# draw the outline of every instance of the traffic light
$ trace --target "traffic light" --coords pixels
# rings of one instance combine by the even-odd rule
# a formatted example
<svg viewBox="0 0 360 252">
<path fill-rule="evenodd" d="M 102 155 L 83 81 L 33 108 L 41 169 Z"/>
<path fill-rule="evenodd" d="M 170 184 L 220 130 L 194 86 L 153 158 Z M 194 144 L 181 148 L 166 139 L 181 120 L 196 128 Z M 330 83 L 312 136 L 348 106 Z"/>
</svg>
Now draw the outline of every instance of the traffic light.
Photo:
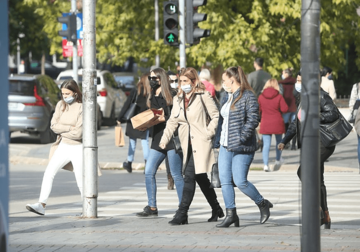
<svg viewBox="0 0 360 252">
<path fill-rule="evenodd" d="M 174 1 L 167 1 L 163 2 L 163 6 L 164 26 L 164 43 L 173 46 L 179 46 L 178 39 L 179 32 L 178 27 L 179 23 L 178 16 L 179 12 L 178 7 L 178 0 Z"/>
<path fill-rule="evenodd" d="M 186 42 L 189 44 L 195 44 L 200 42 L 200 38 L 207 37 L 211 36 L 210 35 L 210 30 L 206 29 L 206 30 L 198 28 L 197 23 L 198 25 L 198 22 L 206 21 L 207 17 L 207 14 L 199 13 L 197 13 L 197 8 L 200 6 L 204 6 L 207 4 L 207 0 L 186 0 Z"/>
<path fill-rule="evenodd" d="M 72 13 L 66 16 L 58 17 L 57 20 L 61 23 L 65 24 L 66 25 L 66 29 L 59 31 L 58 34 L 63 37 L 67 37 L 65 38 L 69 41 L 72 41 L 73 43 L 77 43 L 77 17 L 75 13 Z"/>
</svg>

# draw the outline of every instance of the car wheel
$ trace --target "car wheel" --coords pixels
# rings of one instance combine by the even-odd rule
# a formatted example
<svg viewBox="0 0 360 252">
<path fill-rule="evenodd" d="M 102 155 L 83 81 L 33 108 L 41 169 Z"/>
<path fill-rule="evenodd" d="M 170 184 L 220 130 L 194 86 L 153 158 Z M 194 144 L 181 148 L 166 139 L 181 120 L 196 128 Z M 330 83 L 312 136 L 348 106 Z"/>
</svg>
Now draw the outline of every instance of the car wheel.
<svg viewBox="0 0 360 252">
<path fill-rule="evenodd" d="M 50 122 L 45 131 L 41 132 L 40 133 L 40 142 L 41 144 L 45 144 L 52 143 L 56 141 L 57 136 L 50 128 Z"/>
</svg>

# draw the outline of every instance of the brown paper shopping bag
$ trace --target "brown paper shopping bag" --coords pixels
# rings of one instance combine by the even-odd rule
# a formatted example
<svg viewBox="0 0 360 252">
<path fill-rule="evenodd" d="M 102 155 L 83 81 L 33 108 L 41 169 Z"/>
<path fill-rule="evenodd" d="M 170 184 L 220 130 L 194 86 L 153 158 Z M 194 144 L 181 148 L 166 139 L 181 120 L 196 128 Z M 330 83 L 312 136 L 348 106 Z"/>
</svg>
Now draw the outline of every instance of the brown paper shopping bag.
<svg viewBox="0 0 360 252">
<path fill-rule="evenodd" d="M 131 118 L 131 122 L 133 126 L 134 129 L 138 129 L 139 130 L 149 128 L 157 124 L 165 121 L 164 113 L 163 109 L 149 109 Z"/>
<path fill-rule="evenodd" d="M 115 146 L 120 147 L 126 146 L 125 145 L 125 139 L 124 134 L 122 128 L 120 124 L 117 124 L 115 127 Z"/>
</svg>

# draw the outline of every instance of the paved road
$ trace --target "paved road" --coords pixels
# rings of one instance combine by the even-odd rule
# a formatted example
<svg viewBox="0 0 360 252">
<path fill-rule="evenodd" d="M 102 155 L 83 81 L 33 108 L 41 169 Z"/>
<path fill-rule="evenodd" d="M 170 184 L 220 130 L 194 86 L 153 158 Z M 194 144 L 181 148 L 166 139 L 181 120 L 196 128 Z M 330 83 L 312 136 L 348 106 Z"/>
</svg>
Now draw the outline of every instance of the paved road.
<svg viewBox="0 0 360 252">
<path fill-rule="evenodd" d="M 249 180 L 253 182 L 262 194 L 274 204 L 269 221 L 263 225 L 259 225 L 259 209 L 246 197 L 238 191 L 236 202 L 241 223 L 241 228 L 217 229 L 214 224 L 206 221 L 210 215 L 210 209 L 198 187 L 189 215 L 189 225 L 172 227 L 167 224 L 175 212 L 178 203 L 175 191 L 166 190 L 166 175 L 164 171 L 157 173 L 159 218 L 141 219 L 135 216 L 146 204 L 147 200 L 144 184 L 144 176 L 140 170 L 130 174 L 122 170 L 103 170 L 103 176 L 99 178 L 98 219 L 94 220 L 81 219 L 79 215 L 82 210 L 80 199 L 73 174 L 62 170 L 56 178 L 45 216 L 38 216 L 25 210 L 25 203 L 37 202 L 42 176 L 45 166 L 23 165 L 11 165 L 10 196 L 10 251 L 152 251 L 300 251 L 301 218 L 300 199 L 301 186 L 294 172 L 281 171 L 270 173 L 259 171 L 250 171 Z M 331 230 L 322 230 L 322 251 L 357 251 L 360 246 L 360 206 L 359 189 L 360 175 L 352 172 L 328 172 L 326 176 L 329 208 L 333 223 Z M 224 207 L 221 190 L 217 189 L 218 199 Z"/>
</svg>

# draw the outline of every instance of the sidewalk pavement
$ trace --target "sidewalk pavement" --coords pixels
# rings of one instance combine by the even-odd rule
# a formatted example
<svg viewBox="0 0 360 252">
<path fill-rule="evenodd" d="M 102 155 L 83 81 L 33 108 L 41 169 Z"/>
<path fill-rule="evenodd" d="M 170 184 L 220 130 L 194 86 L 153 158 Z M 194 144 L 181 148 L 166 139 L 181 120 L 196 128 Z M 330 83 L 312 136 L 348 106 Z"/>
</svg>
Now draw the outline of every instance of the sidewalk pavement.
<svg viewBox="0 0 360 252">
<path fill-rule="evenodd" d="M 162 217 L 141 220 L 136 217 L 103 217 L 96 219 L 83 219 L 76 217 L 56 217 L 46 216 L 41 218 L 11 218 L 10 252 L 27 251 L 25 252 L 39 251 L 43 252 L 54 251 L 58 252 L 73 251 L 80 252 L 84 251 L 99 252 L 107 251 L 140 252 L 195 251 L 204 251 L 208 252 L 217 251 L 264 251 L 268 252 L 277 251 L 301 251 L 300 238 L 301 228 L 297 225 L 281 225 L 269 222 L 262 225 L 254 222 L 241 220 L 240 228 L 231 227 L 223 229 L 215 228 L 215 223 L 210 223 L 205 220 L 189 219 L 189 224 L 180 226 L 170 226 L 167 219 Z M 321 230 L 321 251 L 359 251 L 360 243 L 360 230 L 341 230 L 331 229 L 329 230 Z"/>
</svg>

